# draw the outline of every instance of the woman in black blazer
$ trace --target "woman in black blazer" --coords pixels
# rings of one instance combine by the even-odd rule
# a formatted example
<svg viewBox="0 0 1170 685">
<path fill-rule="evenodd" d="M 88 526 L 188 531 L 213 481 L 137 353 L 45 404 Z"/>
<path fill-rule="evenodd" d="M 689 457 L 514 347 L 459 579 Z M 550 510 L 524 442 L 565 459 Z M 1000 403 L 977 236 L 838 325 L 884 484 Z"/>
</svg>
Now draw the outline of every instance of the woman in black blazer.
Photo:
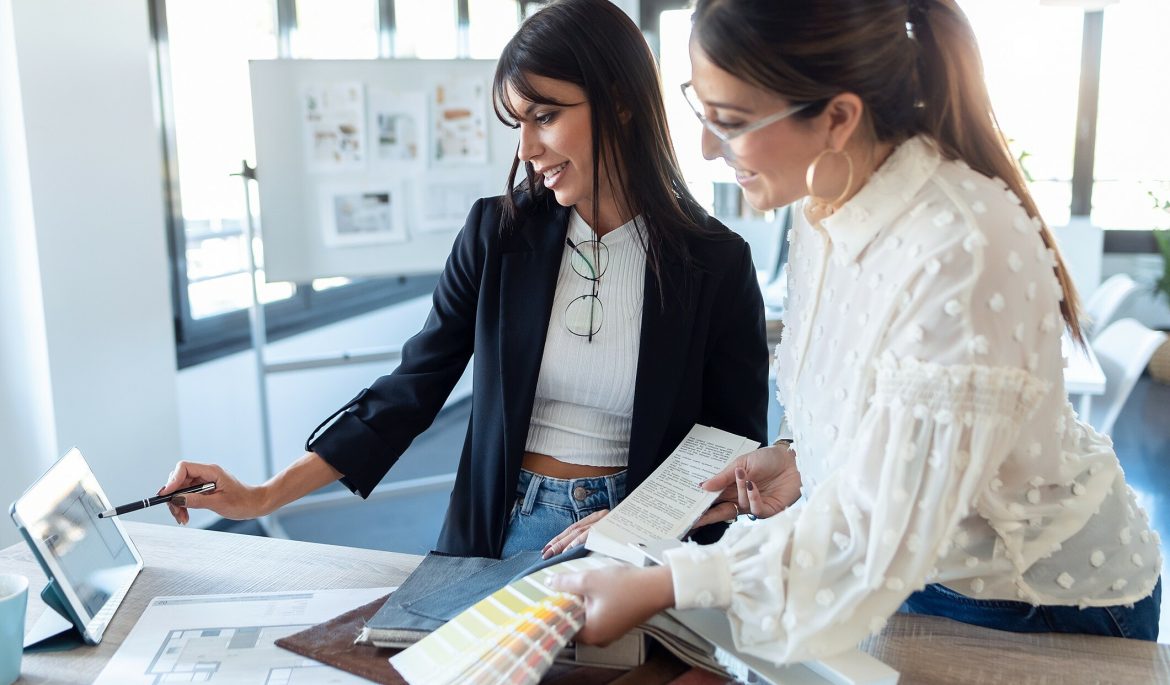
<svg viewBox="0 0 1170 685">
<path fill-rule="evenodd" d="M 608 0 L 559 0 L 527 20 L 501 55 L 492 92 L 500 120 L 519 128 L 522 136 L 504 196 L 477 201 L 456 241 L 434 294 L 433 308 L 422 330 L 404 345 L 400 366 L 362 391 L 306 441 L 307 454 L 265 484 L 246 487 L 218 466 L 180 462 L 163 492 L 206 480 L 218 483 L 213 495 L 187 496 L 185 507 L 171 506 L 177 521 L 187 521 L 186 508 L 209 508 L 230 519 L 261 516 L 337 478 L 365 498 L 414 439 L 433 422 L 470 359 L 474 359 L 472 413 L 446 520 L 436 550 L 452 554 L 495 557 L 541 546 L 567 525 L 613 504 L 643 481 L 697 422 L 763 442 L 766 434 L 767 358 L 761 298 L 747 243 L 702 211 L 687 190 L 673 155 L 653 57 L 635 24 Z M 605 377 L 592 401 L 571 397 L 578 387 Z M 621 255 L 636 250 L 631 269 L 619 273 Z M 628 400 L 611 403 L 606 383 Z M 514 183 L 522 165 L 524 181 Z M 605 272 L 611 252 L 614 268 Z"/>
</svg>

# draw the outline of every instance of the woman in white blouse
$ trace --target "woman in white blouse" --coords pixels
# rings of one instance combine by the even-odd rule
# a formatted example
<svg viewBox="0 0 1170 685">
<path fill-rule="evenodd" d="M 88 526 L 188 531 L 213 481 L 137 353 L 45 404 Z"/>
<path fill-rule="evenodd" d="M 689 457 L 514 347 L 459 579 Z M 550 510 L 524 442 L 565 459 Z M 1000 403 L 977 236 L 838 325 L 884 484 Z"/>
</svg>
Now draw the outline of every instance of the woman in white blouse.
<svg viewBox="0 0 1170 685">
<path fill-rule="evenodd" d="M 850 649 L 899 610 L 933 614 L 1003 630 L 1072 632 L 1157 639 L 1160 542 L 1126 482 L 1109 440 L 1078 420 L 1062 386 L 1061 329 L 1079 341 L 1076 298 L 1063 263 L 996 125 L 971 28 L 954 0 L 698 0 L 691 43 L 693 83 L 684 87 L 702 122 L 705 156 L 725 158 L 755 208 L 779 207 L 804 198 L 809 223 L 793 232 L 784 336 L 777 353 L 778 392 L 787 416 L 779 444 L 752 454 L 706 487 L 717 490 L 740 476 L 729 492 L 760 516 L 776 512 L 797 497 L 779 492 L 798 468 L 802 501 L 762 521 L 737 523 L 717 545 L 673 549 L 664 567 L 599 571 L 560 579 L 558 588 L 587 596 L 586 642 L 608 642 L 664 607 L 721 607 L 727 611 L 740 650 L 777 662 L 799 661 Z"/>
</svg>

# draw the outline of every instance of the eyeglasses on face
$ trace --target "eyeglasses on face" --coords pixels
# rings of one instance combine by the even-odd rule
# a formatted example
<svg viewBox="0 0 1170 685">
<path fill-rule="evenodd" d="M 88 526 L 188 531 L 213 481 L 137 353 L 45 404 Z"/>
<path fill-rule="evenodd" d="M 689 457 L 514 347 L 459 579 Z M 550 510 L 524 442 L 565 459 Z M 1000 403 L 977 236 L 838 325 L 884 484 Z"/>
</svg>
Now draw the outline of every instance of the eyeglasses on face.
<svg viewBox="0 0 1170 685">
<path fill-rule="evenodd" d="M 681 84 L 682 94 L 695 115 L 706 128 L 722 142 L 726 144 L 735 139 L 789 117 L 809 107 L 813 102 L 807 102 L 794 105 L 745 125 L 738 126 L 734 129 L 727 129 L 709 120 L 703 113 L 705 107 L 695 91 L 692 81 Z"/>
</svg>

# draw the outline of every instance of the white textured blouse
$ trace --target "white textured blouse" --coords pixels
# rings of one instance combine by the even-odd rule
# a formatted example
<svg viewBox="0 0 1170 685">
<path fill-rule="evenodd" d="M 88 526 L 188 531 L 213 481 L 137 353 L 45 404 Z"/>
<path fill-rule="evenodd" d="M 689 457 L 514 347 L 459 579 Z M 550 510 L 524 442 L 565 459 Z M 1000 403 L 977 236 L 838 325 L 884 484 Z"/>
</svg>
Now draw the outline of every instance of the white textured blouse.
<svg viewBox="0 0 1170 685">
<path fill-rule="evenodd" d="M 1061 291 L 1054 273 L 1054 255 L 1042 242 L 1038 226 L 1003 182 L 983 176 L 963 163 L 943 160 L 929 140 L 915 137 L 899 146 L 854 198 L 818 226 L 798 226 L 792 236 L 785 332 L 777 352 L 779 396 L 793 437 L 804 493 L 797 505 L 769 519 L 734 524 L 719 543 L 708 547 L 686 546 L 668 553 L 678 607 L 726 606 L 739 649 L 779 663 L 817 658 L 851 648 L 868 634 L 878 631 L 911 593 L 936 582 L 971 598 L 1020 600 L 1034 604 L 1103 606 L 1133 603 L 1151 593 L 1160 571 L 1159 540 L 1124 479 L 1110 440 L 1077 419 L 1063 386 Z"/>
</svg>

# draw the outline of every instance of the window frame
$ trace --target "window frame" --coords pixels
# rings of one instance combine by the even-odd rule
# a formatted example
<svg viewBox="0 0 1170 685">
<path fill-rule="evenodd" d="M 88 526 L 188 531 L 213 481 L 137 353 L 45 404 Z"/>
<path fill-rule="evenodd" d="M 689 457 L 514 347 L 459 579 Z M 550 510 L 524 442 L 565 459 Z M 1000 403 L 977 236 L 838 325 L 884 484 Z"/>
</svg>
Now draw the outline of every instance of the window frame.
<svg viewBox="0 0 1170 685">
<path fill-rule="evenodd" d="M 153 47 L 154 99 L 159 128 L 163 194 L 166 206 L 165 222 L 177 364 L 179 370 L 252 348 L 248 307 L 198 319 L 192 317 L 188 289 L 186 224 L 182 212 L 170 63 L 166 8 L 166 0 L 149 0 L 148 8 Z M 293 296 L 263 305 L 268 341 L 274 341 L 433 293 L 439 277 L 438 272 L 418 275 L 364 278 L 342 286 L 316 291 L 310 283 L 297 283 Z M 296 26 L 296 0 L 273 0 L 276 16 L 278 59 L 291 59 L 291 35 Z M 378 0 L 378 34 L 379 58 L 393 56 L 395 16 L 394 0 Z M 469 21 L 468 0 L 458 0 L 458 20 L 461 27 L 466 27 Z"/>
<path fill-rule="evenodd" d="M 160 133 L 168 251 L 177 360 L 179 370 L 251 348 L 247 308 L 198 319 L 192 318 L 188 290 L 185 222 L 182 215 L 166 17 L 166 0 L 148 0 L 154 52 L 155 96 Z M 438 273 L 412 276 L 364 279 L 328 290 L 315 291 L 309 283 L 297 283 L 294 296 L 264 305 L 268 340 L 277 340 L 434 292 Z M 1104 10 L 1085 11 L 1084 23 L 1073 176 L 1071 184 L 1071 216 L 1086 218 L 1091 210 L 1103 36 Z M 1121 229 L 1104 231 L 1104 253 L 1154 254 L 1158 251 L 1151 229 Z M 661 11 L 686 8 L 684 0 L 641 0 L 640 9 L 641 28 L 657 53 Z M 274 0 L 279 59 L 291 59 L 291 35 L 296 26 L 296 0 Z M 395 0 L 377 0 L 379 58 L 394 56 Z M 456 0 L 460 57 L 466 57 L 470 13 L 468 0 Z M 526 16 L 528 5 L 544 4 L 539 0 L 517 0 L 521 17 Z"/>
<path fill-rule="evenodd" d="M 1092 208 L 1092 195 L 1096 181 L 1094 168 L 1104 34 L 1104 9 L 1084 11 L 1082 27 L 1082 48 L 1079 87 L 1076 135 L 1074 146 L 1073 175 L 1071 181 L 1070 217 L 1088 219 Z M 1103 252 L 1107 254 L 1143 254 L 1159 252 L 1152 229 L 1117 228 L 1103 231 L 1104 237 Z M 661 31 L 660 16 L 662 11 L 688 8 L 689 0 L 640 0 L 640 25 L 657 54 Z"/>
</svg>

